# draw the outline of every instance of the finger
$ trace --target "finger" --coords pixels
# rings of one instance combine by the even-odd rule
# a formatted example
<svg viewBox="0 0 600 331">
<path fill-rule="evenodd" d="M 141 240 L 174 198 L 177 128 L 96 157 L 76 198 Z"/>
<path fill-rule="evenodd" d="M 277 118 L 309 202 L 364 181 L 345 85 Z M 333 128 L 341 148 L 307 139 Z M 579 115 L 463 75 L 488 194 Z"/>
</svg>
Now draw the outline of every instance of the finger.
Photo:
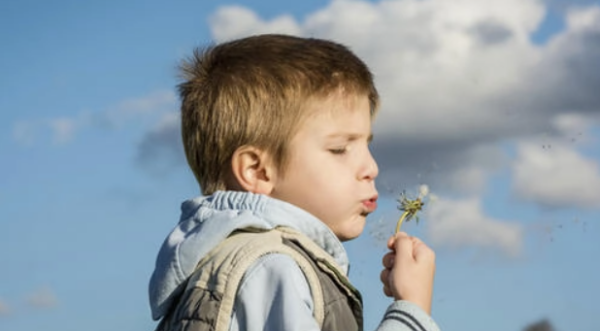
<svg viewBox="0 0 600 331">
<path fill-rule="evenodd" d="M 385 268 L 390 269 L 393 267 L 395 258 L 395 253 L 391 252 L 385 254 L 382 259 L 382 264 Z"/>
<path fill-rule="evenodd" d="M 411 237 L 411 239 L 413 242 L 413 246 L 416 249 L 423 246 L 424 247 L 428 247 L 422 240 L 416 237 Z"/>
<path fill-rule="evenodd" d="M 411 237 L 411 239 L 413 243 L 413 254 L 415 257 L 419 256 L 428 257 L 428 258 L 435 254 L 431 248 L 426 245 L 423 241 L 416 237 Z"/>
<path fill-rule="evenodd" d="M 395 236 L 391 236 L 388 240 L 387 245 L 388 249 L 392 249 L 394 248 Z"/>
<path fill-rule="evenodd" d="M 380 274 L 380 281 L 385 285 L 383 286 L 387 286 L 389 282 L 389 278 L 390 270 L 388 269 L 384 269 Z"/>
<path fill-rule="evenodd" d="M 421 261 L 433 263 L 435 262 L 435 252 L 429 247 L 425 244 L 421 242 L 421 243 L 416 246 L 414 251 L 413 253 L 415 260 L 420 262 Z"/>
<path fill-rule="evenodd" d="M 427 246 L 418 238 L 416 237 L 412 237 L 410 238 L 413 244 L 413 256 L 416 260 L 416 258 L 423 246 Z"/>
<path fill-rule="evenodd" d="M 410 238 L 407 234 L 401 235 L 400 233 L 396 236 L 396 240 L 394 244 L 395 246 L 395 252 L 399 257 L 404 258 L 409 257 L 414 259 L 413 252 L 413 241 L 411 237 Z"/>
</svg>

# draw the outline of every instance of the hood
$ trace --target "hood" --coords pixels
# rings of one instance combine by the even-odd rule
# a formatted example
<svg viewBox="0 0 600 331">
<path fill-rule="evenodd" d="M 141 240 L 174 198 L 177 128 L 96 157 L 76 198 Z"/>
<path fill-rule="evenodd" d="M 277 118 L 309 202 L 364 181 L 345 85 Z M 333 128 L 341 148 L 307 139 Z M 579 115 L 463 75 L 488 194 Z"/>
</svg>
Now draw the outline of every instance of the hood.
<svg viewBox="0 0 600 331">
<path fill-rule="evenodd" d="M 184 289 L 186 279 L 192 274 L 200 260 L 235 230 L 250 227 L 269 230 L 279 226 L 291 227 L 307 236 L 332 256 L 346 274 L 348 269 L 348 259 L 343 245 L 327 226 L 309 213 L 291 204 L 263 195 L 244 192 L 220 191 L 210 196 L 200 197 L 185 201 L 181 207 L 181 217 L 179 223 L 166 238 L 158 254 L 154 271 L 151 277 L 149 287 L 149 297 L 153 320 L 158 320 L 168 312 L 175 299 Z"/>
</svg>

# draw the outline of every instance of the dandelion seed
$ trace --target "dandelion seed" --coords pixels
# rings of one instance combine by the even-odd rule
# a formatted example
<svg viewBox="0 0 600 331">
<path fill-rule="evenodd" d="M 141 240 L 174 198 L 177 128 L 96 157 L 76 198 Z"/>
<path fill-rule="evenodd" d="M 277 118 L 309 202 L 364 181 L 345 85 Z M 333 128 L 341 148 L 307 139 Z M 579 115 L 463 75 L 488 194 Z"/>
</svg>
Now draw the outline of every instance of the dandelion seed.
<svg viewBox="0 0 600 331">
<path fill-rule="evenodd" d="M 429 194 L 429 189 L 428 185 L 422 184 L 424 185 L 420 185 L 419 190 L 419 199 L 422 199 Z"/>
</svg>

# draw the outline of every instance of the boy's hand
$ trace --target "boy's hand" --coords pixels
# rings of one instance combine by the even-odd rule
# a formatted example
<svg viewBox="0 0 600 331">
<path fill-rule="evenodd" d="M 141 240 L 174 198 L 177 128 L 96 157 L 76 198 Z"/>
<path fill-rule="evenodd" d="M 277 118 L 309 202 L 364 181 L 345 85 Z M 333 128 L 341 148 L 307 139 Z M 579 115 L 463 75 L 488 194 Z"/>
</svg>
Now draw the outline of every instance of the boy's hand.
<svg viewBox="0 0 600 331">
<path fill-rule="evenodd" d="M 404 300 L 409 301 L 417 305 L 430 315 L 435 269 L 435 253 L 430 248 L 417 238 L 408 236 L 405 232 L 399 232 L 388 240 L 388 248 L 392 251 L 383 256 L 383 264 L 385 268 L 381 273 L 381 278 L 384 294 L 397 300 Z"/>
</svg>

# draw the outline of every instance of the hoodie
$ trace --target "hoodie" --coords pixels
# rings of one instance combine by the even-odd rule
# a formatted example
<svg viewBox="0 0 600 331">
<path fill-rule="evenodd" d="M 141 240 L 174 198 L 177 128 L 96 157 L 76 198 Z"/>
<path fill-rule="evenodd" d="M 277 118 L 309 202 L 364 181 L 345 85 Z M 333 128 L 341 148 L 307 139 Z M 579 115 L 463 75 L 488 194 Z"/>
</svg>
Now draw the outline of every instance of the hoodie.
<svg viewBox="0 0 600 331">
<path fill-rule="evenodd" d="M 222 241 L 236 230 L 250 227 L 267 230 L 282 226 L 294 229 L 304 234 L 332 256 L 343 273 L 347 275 L 349 264 L 347 254 L 341 242 L 327 226 L 311 214 L 289 203 L 262 195 L 245 192 L 219 191 L 210 196 L 200 197 L 185 201 L 182 205 L 180 221 L 165 240 L 158 254 L 155 269 L 151 277 L 149 287 L 149 297 L 153 320 L 157 320 L 163 317 L 177 304 L 176 300 L 183 290 L 187 279 L 194 271 L 199 261 Z M 297 298 L 297 304 L 312 307 L 310 290 L 299 268 L 293 266 L 294 262 L 291 258 L 283 256 L 268 256 L 260 259 L 245 273 L 253 277 L 244 277 L 240 286 L 241 290 L 235 308 L 240 310 L 239 316 L 232 316 L 232 327 L 236 330 L 246 316 L 264 316 L 278 321 L 267 320 L 262 323 L 282 323 L 280 314 L 285 314 L 292 321 L 290 325 L 296 325 L 293 321 L 306 323 L 312 316 L 310 311 L 306 312 L 291 305 L 289 311 L 283 311 L 278 314 L 264 314 L 267 309 L 273 309 L 274 301 L 283 300 L 294 303 L 293 298 Z M 414 304 L 404 301 L 395 301 L 388 309 L 378 330 L 413 330 L 413 325 L 421 325 L 423 331 L 435 331 L 439 330 L 431 318 Z M 270 293 L 268 286 L 272 283 L 272 271 L 277 272 L 284 283 L 283 288 L 293 289 L 294 294 L 288 291 L 286 295 L 264 294 L 261 302 L 261 293 Z M 253 303 L 240 309 L 244 302 Z"/>
</svg>

